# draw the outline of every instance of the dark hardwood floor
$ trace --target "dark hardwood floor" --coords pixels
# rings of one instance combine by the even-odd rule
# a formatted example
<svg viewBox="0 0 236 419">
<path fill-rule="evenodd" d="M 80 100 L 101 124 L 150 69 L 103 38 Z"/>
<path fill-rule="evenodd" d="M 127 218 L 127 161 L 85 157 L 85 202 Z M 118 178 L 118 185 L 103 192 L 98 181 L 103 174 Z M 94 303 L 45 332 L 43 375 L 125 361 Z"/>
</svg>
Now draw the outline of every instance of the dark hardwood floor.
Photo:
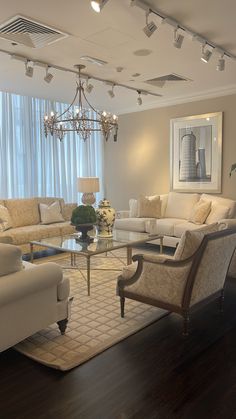
<svg viewBox="0 0 236 419">
<path fill-rule="evenodd" d="M 0 354 L 0 419 L 162 419 L 180 418 L 185 419 L 236 419 L 236 281 L 228 280 L 226 289 L 225 308 L 223 316 L 218 309 L 216 301 L 193 315 L 191 326 L 191 335 L 184 339 L 181 334 L 182 323 L 178 315 L 171 315 L 164 318 L 118 344 L 81 366 L 67 373 L 63 373 L 41 366 L 11 349 Z"/>
</svg>

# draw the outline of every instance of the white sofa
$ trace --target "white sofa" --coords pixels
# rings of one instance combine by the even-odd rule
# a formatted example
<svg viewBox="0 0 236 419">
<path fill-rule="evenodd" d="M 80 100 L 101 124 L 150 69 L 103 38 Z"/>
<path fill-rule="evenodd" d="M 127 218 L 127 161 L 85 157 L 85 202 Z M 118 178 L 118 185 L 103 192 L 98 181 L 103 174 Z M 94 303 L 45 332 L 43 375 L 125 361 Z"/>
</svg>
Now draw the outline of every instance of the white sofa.
<svg viewBox="0 0 236 419">
<path fill-rule="evenodd" d="M 205 225 L 221 221 L 221 219 L 231 219 L 236 217 L 236 201 L 218 196 L 208 194 L 184 193 L 169 192 L 168 194 L 160 195 L 161 203 L 161 218 L 138 218 L 138 200 L 132 199 L 129 202 L 130 209 L 127 211 L 117 211 L 115 224 L 115 228 L 125 230 L 140 232 L 156 233 L 164 236 L 163 244 L 175 248 L 185 230 L 194 230 L 200 228 Z M 211 210 L 204 224 L 195 224 L 189 221 L 190 215 L 194 207 L 200 199 L 207 201 L 211 201 Z M 158 239 L 157 241 L 151 243 L 159 243 Z"/>
<path fill-rule="evenodd" d="M 57 322 L 61 333 L 64 334 L 69 314 L 69 280 L 63 277 L 62 270 L 56 263 L 45 263 L 41 265 L 35 265 L 26 262 L 22 262 L 21 255 L 21 251 L 17 246 L 6 244 L 0 244 L 0 328 L 1 332 L 0 347 L 0 352 L 14 345 L 33 334 L 53 323 Z"/>
</svg>

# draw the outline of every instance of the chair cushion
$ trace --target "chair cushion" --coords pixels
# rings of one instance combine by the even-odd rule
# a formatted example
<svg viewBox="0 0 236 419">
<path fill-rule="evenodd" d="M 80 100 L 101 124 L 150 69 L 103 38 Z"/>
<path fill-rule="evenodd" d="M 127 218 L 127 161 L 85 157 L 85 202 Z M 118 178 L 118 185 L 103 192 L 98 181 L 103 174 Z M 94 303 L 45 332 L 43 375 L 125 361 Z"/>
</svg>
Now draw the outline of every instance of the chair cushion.
<svg viewBox="0 0 236 419">
<path fill-rule="evenodd" d="M 40 220 L 38 207 L 37 198 L 31 198 L 29 199 L 9 199 L 5 201 L 5 205 L 8 209 L 12 220 L 12 226 L 13 228 L 32 225 L 39 224 Z"/>
<path fill-rule="evenodd" d="M 19 271 L 23 269 L 22 260 L 22 253 L 20 249 L 16 246 L 8 244 L 0 244 L 0 276 L 2 276 L 10 274 Z"/>
<path fill-rule="evenodd" d="M 189 194 L 185 193 L 181 193 L 171 192 L 168 195 L 167 207 L 166 208 L 165 214 L 165 218 L 179 218 L 188 220 L 190 216 L 193 206 L 197 203 L 199 199 L 199 195 L 195 193 Z"/>
<path fill-rule="evenodd" d="M 8 210 L 5 206 L 1 205 L 0 206 L 0 232 L 6 231 L 12 227 L 12 221 Z"/>
<path fill-rule="evenodd" d="M 160 218 L 161 216 L 161 205 L 160 196 L 157 195 L 152 198 L 143 196 L 140 196 L 139 200 L 138 201 L 138 217 L 141 218 L 145 217 L 150 218 Z"/>
<path fill-rule="evenodd" d="M 218 231 L 219 225 L 217 223 L 207 226 L 205 226 L 196 230 L 192 231 L 187 230 L 182 236 L 175 252 L 174 257 L 175 260 L 182 260 L 186 259 L 190 257 L 196 252 L 200 245 L 205 235 L 208 234 Z"/>
</svg>

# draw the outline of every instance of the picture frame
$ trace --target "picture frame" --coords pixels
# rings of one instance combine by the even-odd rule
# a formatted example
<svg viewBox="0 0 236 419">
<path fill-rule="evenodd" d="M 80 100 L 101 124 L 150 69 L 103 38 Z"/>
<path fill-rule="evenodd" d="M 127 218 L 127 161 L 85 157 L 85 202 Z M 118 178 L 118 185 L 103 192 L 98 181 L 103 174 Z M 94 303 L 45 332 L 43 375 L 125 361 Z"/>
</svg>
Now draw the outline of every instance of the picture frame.
<svg viewBox="0 0 236 419">
<path fill-rule="evenodd" d="M 170 159 L 171 187 L 171 191 L 192 192 L 200 192 L 221 193 L 222 163 L 222 130 L 223 112 L 212 113 L 176 118 L 170 120 L 170 148 L 171 152 Z"/>
</svg>

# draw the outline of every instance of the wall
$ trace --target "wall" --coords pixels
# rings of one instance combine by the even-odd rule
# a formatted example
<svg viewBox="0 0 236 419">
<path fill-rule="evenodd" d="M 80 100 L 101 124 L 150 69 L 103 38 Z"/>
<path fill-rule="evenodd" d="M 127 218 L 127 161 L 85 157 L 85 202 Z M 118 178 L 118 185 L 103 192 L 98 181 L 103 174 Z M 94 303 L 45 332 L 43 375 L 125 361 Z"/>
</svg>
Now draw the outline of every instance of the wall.
<svg viewBox="0 0 236 419">
<path fill-rule="evenodd" d="M 236 95 L 222 97 L 168 107 L 155 109 L 123 115 L 119 116 L 119 130 L 117 144 L 109 140 L 105 145 L 105 164 L 106 196 L 116 209 L 128 209 L 128 198 L 134 198 L 142 194 L 148 195 L 165 193 L 169 192 L 170 178 L 170 119 L 172 118 L 223 111 L 223 136 L 222 191 L 223 196 L 236 199 L 236 173 L 229 179 L 229 170 L 232 163 L 236 162 Z"/>
</svg>

